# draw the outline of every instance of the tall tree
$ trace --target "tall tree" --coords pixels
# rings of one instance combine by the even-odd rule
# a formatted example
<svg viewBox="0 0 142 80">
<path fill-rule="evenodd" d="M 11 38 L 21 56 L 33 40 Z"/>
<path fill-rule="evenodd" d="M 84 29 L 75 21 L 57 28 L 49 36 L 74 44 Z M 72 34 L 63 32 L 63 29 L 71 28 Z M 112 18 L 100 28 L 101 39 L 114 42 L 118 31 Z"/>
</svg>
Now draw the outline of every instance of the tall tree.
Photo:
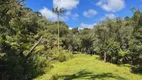
<svg viewBox="0 0 142 80">
<path fill-rule="evenodd" d="M 59 20 L 61 14 L 62 14 L 66 11 L 62 8 L 55 7 L 57 8 L 53 8 L 52 11 L 53 12 L 57 14 L 58 26 L 58 54 L 59 52 L 59 38 L 60 33 L 59 30 L 60 32 L 59 27 L 60 23 L 59 25 L 60 18 Z"/>
</svg>

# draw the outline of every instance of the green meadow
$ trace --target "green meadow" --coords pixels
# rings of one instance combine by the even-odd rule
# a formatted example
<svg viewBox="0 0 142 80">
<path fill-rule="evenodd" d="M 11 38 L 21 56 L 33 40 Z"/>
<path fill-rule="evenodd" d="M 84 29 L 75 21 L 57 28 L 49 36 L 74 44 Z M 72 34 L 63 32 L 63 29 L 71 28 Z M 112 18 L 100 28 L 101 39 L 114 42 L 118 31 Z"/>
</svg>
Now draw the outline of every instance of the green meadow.
<svg viewBox="0 0 142 80">
<path fill-rule="evenodd" d="M 141 80 L 142 78 L 142 76 L 141 75 L 132 73 L 131 66 L 129 65 L 122 65 L 120 66 L 109 63 L 105 63 L 105 62 L 97 59 L 100 57 L 96 56 L 92 56 L 84 54 L 78 54 L 74 55 L 74 58 L 67 61 L 61 63 L 57 63 L 53 65 L 55 67 L 45 74 L 41 76 L 40 76 L 34 80 Z"/>
</svg>

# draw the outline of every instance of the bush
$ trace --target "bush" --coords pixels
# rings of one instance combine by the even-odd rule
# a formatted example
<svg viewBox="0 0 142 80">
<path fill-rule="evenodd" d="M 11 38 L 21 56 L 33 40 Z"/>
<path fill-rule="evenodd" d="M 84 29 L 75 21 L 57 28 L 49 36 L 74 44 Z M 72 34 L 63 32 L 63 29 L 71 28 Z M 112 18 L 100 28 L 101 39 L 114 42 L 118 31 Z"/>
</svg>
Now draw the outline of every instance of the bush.
<svg viewBox="0 0 142 80">
<path fill-rule="evenodd" d="M 61 62 L 66 61 L 72 58 L 73 58 L 73 57 L 72 53 L 66 50 L 62 50 L 58 55 L 58 58 L 57 59 Z"/>
<path fill-rule="evenodd" d="M 61 48 L 58 54 L 58 48 L 54 47 L 56 48 L 54 48 L 50 50 L 48 50 L 48 56 L 49 54 L 51 59 L 52 57 L 52 61 L 55 60 L 60 61 L 61 62 L 66 61 L 72 58 L 73 58 L 73 56 L 72 52 L 62 49 Z"/>
<path fill-rule="evenodd" d="M 47 72 L 48 71 L 52 68 L 52 67 L 48 59 L 46 59 L 46 56 L 38 54 L 34 54 L 36 55 L 33 55 L 31 59 L 29 61 L 29 63 L 28 63 L 31 68 L 29 68 L 29 72 L 31 72 L 32 76 L 35 77 L 44 73 L 45 71 L 45 67 Z"/>
<path fill-rule="evenodd" d="M 5 55 L 5 59 L 1 62 L 5 62 L 4 66 L 5 64 L 5 66 L 1 68 L 3 71 L 0 71 L 0 75 L 3 77 L 0 77 L 0 80 L 31 80 L 36 77 L 44 73 L 44 69 L 47 68 L 49 68 L 50 70 L 51 66 L 50 64 L 47 60 L 46 57 L 43 56 L 38 54 L 33 54 L 35 55 L 31 56 L 31 58 L 24 62 L 23 63 L 24 58 L 13 56 L 10 57 L 6 56 Z"/>
</svg>

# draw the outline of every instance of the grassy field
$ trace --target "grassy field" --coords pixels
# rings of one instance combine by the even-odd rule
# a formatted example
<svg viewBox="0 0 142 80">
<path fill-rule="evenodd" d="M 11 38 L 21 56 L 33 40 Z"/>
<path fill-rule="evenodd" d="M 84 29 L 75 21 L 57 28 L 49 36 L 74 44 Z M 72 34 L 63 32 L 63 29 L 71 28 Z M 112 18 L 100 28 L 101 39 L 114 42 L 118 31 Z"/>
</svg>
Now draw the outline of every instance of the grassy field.
<svg viewBox="0 0 142 80">
<path fill-rule="evenodd" d="M 107 63 L 104 62 L 97 59 L 97 56 L 93 56 L 82 54 L 76 54 L 73 59 L 67 61 L 62 63 L 58 63 L 54 64 L 54 68 L 49 72 L 35 79 L 36 80 L 142 80 L 142 75 L 138 74 L 131 73 L 131 69 L 130 67 L 122 66 L 118 66 L 113 64 Z"/>
</svg>

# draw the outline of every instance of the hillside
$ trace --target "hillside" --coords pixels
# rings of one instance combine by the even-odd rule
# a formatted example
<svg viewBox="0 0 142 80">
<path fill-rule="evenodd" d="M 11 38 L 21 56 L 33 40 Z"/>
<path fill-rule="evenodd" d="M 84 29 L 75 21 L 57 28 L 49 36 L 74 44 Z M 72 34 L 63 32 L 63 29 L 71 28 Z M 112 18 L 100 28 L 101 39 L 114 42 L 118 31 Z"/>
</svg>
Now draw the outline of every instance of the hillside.
<svg viewBox="0 0 142 80">
<path fill-rule="evenodd" d="M 107 63 L 104 62 L 97 59 L 99 57 L 95 56 L 91 56 L 84 54 L 76 54 L 73 59 L 66 61 L 62 63 L 59 63 L 55 64 L 53 69 L 51 69 L 51 71 L 35 79 L 36 80 L 141 80 L 142 78 L 142 76 L 140 75 L 131 73 L 131 69 L 130 67 L 122 66 L 118 66 L 113 64 Z"/>
</svg>

